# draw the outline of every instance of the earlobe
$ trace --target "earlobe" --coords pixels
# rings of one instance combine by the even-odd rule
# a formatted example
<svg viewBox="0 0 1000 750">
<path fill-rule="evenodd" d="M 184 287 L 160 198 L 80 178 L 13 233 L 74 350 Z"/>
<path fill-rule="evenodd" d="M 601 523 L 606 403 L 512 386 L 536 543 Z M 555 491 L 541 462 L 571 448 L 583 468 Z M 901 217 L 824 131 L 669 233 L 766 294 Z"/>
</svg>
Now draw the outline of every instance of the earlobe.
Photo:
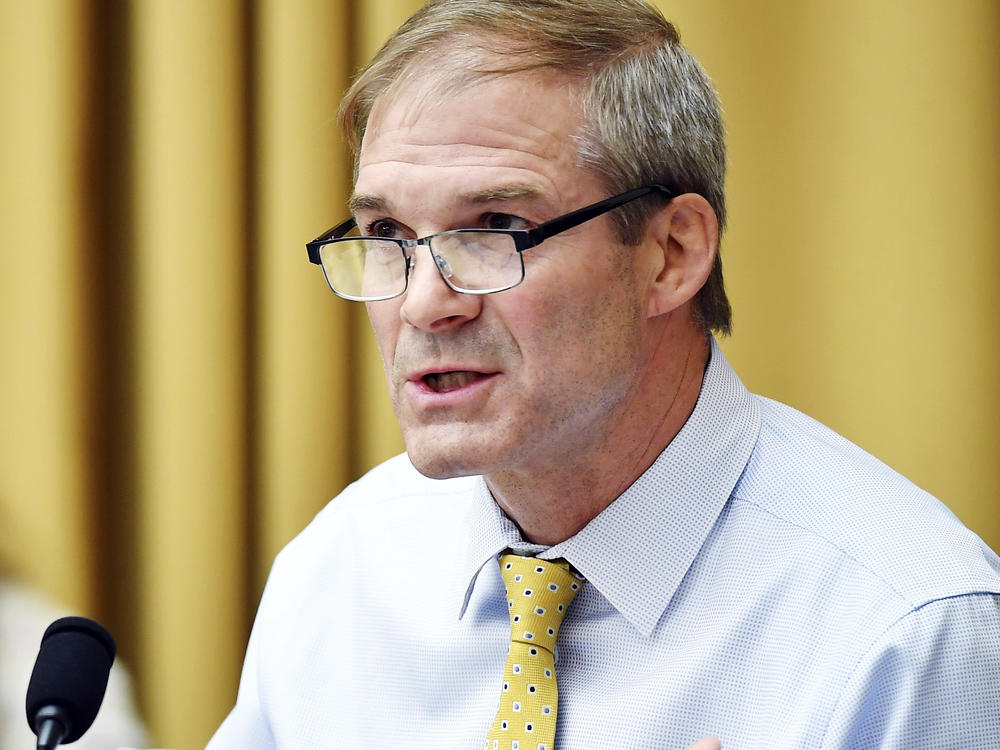
<svg viewBox="0 0 1000 750">
<path fill-rule="evenodd" d="M 647 231 L 647 242 L 654 243 L 657 252 L 651 272 L 647 312 L 649 317 L 665 314 L 677 309 L 693 298 L 705 283 L 712 269 L 718 248 L 718 221 L 714 211 L 706 199 L 698 194 L 688 193 L 676 197 L 651 219 Z"/>
</svg>

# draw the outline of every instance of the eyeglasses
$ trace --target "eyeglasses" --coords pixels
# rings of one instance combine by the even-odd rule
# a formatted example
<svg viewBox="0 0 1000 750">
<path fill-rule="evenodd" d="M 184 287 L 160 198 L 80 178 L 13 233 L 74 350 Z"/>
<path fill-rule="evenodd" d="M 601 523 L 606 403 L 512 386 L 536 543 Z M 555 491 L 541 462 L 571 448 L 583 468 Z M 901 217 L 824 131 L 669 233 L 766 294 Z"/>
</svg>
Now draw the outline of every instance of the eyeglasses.
<svg viewBox="0 0 1000 750">
<path fill-rule="evenodd" d="M 306 245 L 310 262 L 321 266 L 328 284 L 335 294 L 345 299 L 365 302 L 391 299 L 404 294 L 414 262 L 413 248 L 425 244 L 443 280 L 455 292 L 482 295 L 508 290 L 524 280 L 523 252 L 538 245 L 548 238 L 575 227 L 636 199 L 656 192 L 671 200 L 673 193 L 663 185 L 656 184 L 628 191 L 552 219 L 532 229 L 495 230 L 487 229 L 455 229 L 416 239 L 405 239 L 347 235 L 358 228 L 353 217 L 335 226 Z"/>
</svg>

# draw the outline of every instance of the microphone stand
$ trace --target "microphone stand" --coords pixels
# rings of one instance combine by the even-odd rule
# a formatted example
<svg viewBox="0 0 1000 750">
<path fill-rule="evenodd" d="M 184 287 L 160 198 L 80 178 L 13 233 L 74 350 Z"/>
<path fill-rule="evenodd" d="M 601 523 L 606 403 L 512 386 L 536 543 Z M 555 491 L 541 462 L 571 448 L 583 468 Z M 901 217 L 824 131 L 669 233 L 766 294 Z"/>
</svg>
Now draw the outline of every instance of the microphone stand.
<svg viewBox="0 0 1000 750">
<path fill-rule="evenodd" d="M 55 750 L 69 733 L 71 726 L 71 720 L 67 712 L 57 705 L 48 705 L 38 711 L 36 718 L 37 750 Z"/>
</svg>

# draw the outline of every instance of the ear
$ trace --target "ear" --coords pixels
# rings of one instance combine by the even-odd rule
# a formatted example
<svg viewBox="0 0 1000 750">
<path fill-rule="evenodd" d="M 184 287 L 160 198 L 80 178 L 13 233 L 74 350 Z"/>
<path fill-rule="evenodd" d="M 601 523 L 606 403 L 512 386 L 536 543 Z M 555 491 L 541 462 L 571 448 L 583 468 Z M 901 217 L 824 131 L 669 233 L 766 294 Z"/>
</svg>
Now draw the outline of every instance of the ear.
<svg viewBox="0 0 1000 750">
<path fill-rule="evenodd" d="M 647 227 L 645 245 L 649 252 L 649 291 L 646 316 L 652 317 L 673 311 L 692 299 L 705 283 L 712 269 L 718 248 L 718 221 L 714 211 L 706 199 L 699 194 L 687 193 L 674 198 L 657 214 L 652 217 Z"/>
</svg>

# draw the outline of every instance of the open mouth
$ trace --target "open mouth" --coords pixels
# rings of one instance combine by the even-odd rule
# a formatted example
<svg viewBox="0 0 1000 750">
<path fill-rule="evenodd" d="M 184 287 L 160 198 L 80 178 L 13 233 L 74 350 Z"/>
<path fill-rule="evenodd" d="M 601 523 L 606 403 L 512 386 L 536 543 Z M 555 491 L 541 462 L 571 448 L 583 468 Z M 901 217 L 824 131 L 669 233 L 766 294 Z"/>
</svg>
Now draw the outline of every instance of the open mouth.
<svg viewBox="0 0 1000 750">
<path fill-rule="evenodd" d="M 445 393 L 465 387 L 479 379 L 487 377 L 486 373 L 471 371 L 447 371 L 449 372 L 429 373 L 423 376 L 422 381 L 429 389 L 437 393 Z"/>
</svg>

